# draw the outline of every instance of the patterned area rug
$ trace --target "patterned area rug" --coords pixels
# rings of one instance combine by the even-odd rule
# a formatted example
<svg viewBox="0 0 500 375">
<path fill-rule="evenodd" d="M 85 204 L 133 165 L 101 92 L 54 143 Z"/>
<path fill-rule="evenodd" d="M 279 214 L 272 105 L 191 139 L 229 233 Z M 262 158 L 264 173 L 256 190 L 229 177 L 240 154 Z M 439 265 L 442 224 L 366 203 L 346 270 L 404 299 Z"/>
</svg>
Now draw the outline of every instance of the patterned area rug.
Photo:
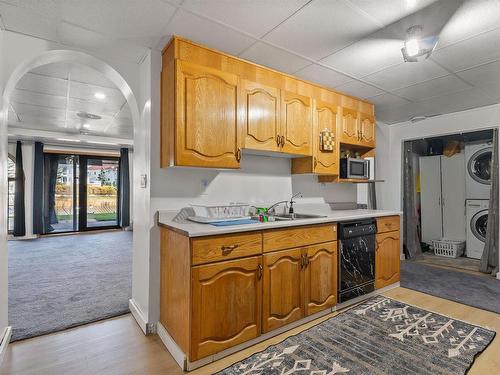
<svg viewBox="0 0 500 375">
<path fill-rule="evenodd" d="M 377 374 L 402 375 L 417 374 L 450 375 L 465 374 L 471 366 L 476 356 L 488 346 L 495 336 L 495 332 L 434 313 L 382 296 L 377 296 L 282 342 L 233 365 L 219 373 L 226 375 L 241 374 L 258 375 L 329 375 L 345 373 L 356 374 Z"/>
</svg>

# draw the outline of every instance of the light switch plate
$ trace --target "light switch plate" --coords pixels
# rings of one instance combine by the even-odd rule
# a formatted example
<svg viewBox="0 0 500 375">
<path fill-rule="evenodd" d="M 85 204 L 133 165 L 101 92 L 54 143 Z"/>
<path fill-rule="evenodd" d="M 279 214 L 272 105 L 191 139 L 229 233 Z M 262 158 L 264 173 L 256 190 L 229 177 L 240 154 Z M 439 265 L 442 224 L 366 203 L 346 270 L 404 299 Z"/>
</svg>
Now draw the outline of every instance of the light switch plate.
<svg viewBox="0 0 500 375">
<path fill-rule="evenodd" d="M 147 186 L 147 176 L 146 174 L 142 174 L 140 177 L 140 187 L 142 188 L 146 188 Z"/>
</svg>

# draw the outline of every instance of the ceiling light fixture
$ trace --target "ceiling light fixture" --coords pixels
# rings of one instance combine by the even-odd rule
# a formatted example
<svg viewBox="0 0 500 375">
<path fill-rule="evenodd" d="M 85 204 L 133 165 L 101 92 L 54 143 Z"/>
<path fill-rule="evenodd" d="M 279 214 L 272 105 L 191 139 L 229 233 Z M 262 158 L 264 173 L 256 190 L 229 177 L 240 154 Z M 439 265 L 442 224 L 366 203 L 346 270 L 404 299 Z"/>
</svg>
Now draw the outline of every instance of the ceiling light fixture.
<svg viewBox="0 0 500 375">
<path fill-rule="evenodd" d="M 86 123 L 85 122 L 82 126 L 83 128 L 88 129 L 90 128 L 90 124 Z"/>
<path fill-rule="evenodd" d="M 79 117 L 86 120 L 98 120 L 102 119 L 102 117 L 98 115 L 90 113 L 84 112 L 78 112 L 77 115 Z"/>
<path fill-rule="evenodd" d="M 431 54 L 436 46 L 438 39 L 436 36 L 422 37 L 423 28 L 419 25 L 416 25 L 409 28 L 408 27 L 406 39 L 404 43 L 404 46 L 401 50 L 405 62 L 417 62 L 428 58 Z"/>
<path fill-rule="evenodd" d="M 94 95 L 94 97 L 100 100 L 104 100 L 106 97 L 106 95 L 104 93 L 100 92 L 96 92 Z"/>
<path fill-rule="evenodd" d="M 82 141 L 77 139 L 61 138 L 57 138 L 58 141 L 67 142 L 80 142 Z"/>
</svg>

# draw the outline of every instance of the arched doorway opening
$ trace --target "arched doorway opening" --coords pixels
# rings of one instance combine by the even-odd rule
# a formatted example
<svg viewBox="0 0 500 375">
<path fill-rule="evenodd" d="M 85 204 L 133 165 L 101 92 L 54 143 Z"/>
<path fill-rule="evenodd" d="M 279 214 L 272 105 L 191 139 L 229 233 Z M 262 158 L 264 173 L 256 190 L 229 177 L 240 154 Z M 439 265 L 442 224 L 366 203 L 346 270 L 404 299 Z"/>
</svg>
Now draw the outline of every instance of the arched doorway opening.
<svg viewBox="0 0 500 375">
<path fill-rule="evenodd" d="M 0 148 L 0 164 L 7 163 L 7 158 L 6 147 L 2 147 L 7 144 L 7 128 L 9 125 L 9 108 L 11 108 L 12 100 L 14 94 L 17 86 L 21 80 L 26 74 L 35 69 L 52 64 L 63 63 L 73 64 L 85 66 L 92 69 L 101 74 L 108 80 L 113 83 L 125 99 L 132 119 L 133 127 L 133 137 L 137 137 L 137 129 L 140 125 L 140 116 L 136 99 L 130 87 L 123 77 L 114 69 L 108 64 L 90 55 L 80 52 L 68 50 L 56 50 L 47 52 L 35 58 L 21 64 L 13 71 L 6 84 L 2 99 L 2 110 L 0 118 L 0 143 L 3 145 Z M 0 203 L 1 212 L 0 225 L 4 222 L 10 223 L 7 212 L 7 208 L 9 204 L 7 200 L 3 199 Z M 0 172 L 0 181 L 3 187 L 7 193 L 9 185 L 7 176 Z M 6 239 L 5 233 L 0 234 L 0 250 L 7 252 Z M 6 274 L 7 268 L 7 262 L 0 262 L 0 272 Z M 0 309 L 7 308 L 5 303 Z M 0 298 L 2 293 L 4 291 L 0 289 Z M 0 288 L 4 289 L 4 285 L 0 285 Z M 0 310 L 0 317 L 4 314 Z M 130 180 L 133 180 L 132 175 Z"/>
</svg>

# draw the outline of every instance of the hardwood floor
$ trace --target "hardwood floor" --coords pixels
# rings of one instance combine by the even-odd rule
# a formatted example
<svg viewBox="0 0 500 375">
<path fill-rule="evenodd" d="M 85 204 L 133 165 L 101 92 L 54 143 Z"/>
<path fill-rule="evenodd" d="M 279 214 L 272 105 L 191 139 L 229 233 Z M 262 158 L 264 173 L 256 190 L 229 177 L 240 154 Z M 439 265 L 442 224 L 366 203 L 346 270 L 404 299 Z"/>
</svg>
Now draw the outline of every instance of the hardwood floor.
<svg viewBox="0 0 500 375">
<path fill-rule="evenodd" d="M 166 350 L 157 336 L 144 336 L 130 314 L 122 317 L 91 324 L 62 332 L 14 343 L 10 345 L 0 370 L 0 375 L 88 375 L 125 375 L 154 374 L 177 375 L 183 373 Z M 397 288 L 383 294 L 389 297 L 438 313 L 495 330 L 500 332 L 500 315 L 403 288 Z M 212 364 L 190 373 L 197 375 L 212 374 L 246 357 L 324 320 L 337 314 L 332 314 L 292 330 L 225 358 Z M 497 336 L 487 349 L 478 357 L 468 375 L 497 374 L 500 367 L 500 338 Z"/>
</svg>

